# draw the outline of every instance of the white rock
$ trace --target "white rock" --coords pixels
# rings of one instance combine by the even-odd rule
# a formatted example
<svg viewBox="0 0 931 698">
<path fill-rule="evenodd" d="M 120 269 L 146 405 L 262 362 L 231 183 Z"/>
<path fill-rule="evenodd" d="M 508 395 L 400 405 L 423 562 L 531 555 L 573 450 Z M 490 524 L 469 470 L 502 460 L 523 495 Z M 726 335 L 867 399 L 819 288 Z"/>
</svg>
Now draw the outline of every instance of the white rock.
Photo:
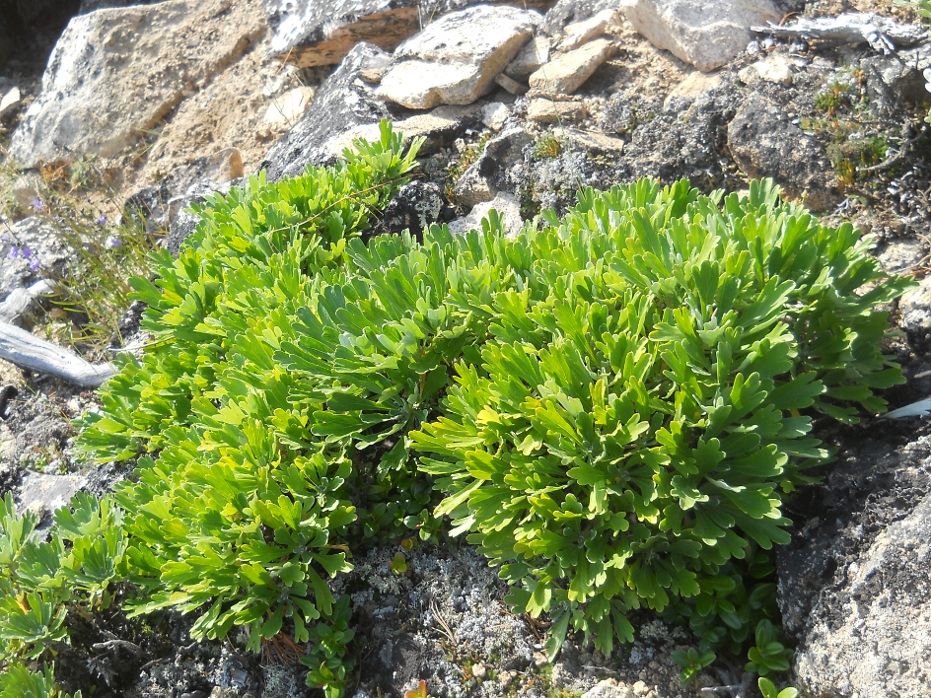
<svg viewBox="0 0 931 698">
<path fill-rule="evenodd" d="M 543 36 L 534 36 L 527 42 L 514 59 L 510 62 L 505 70 L 505 74 L 513 78 L 525 78 L 550 60 L 550 40 Z"/>
<path fill-rule="evenodd" d="M 203 158 L 204 169 L 203 174 L 205 178 L 218 183 L 225 183 L 244 175 L 244 169 L 242 157 L 240 151 L 235 148 L 226 148 L 210 154 Z"/>
<path fill-rule="evenodd" d="M 21 101 L 21 93 L 18 87 L 13 87 L 4 94 L 2 98 L 0 98 L 0 117 L 13 110 Z"/>
<path fill-rule="evenodd" d="M 568 25 L 564 30 L 564 35 L 559 44 L 560 49 L 571 49 L 576 48 L 586 43 L 590 40 L 606 33 L 610 27 L 619 23 L 623 16 L 621 9 L 606 9 L 585 20 Z"/>
<path fill-rule="evenodd" d="M 511 113 L 510 107 L 500 102 L 490 102 L 482 107 L 482 120 L 483 124 L 494 131 L 498 131 L 503 127 Z"/>
<path fill-rule="evenodd" d="M 524 94 L 528 90 L 527 86 L 510 77 L 504 73 L 500 73 L 495 78 L 495 83 L 512 95 L 519 95 Z"/>
<path fill-rule="evenodd" d="M 9 153 L 23 165 L 31 168 L 41 161 L 64 159 L 73 160 L 81 154 L 111 157 L 135 141 L 140 133 L 153 128 L 159 121 L 245 51 L 263 30 L 259 0 L 169 0 L 157 4 L 105 9 L 72 18 L 52 52 L 42 83 L 42 92 L 27 110 L 22 124 L 13 135 Z M 235 31 L 218 33 L 214 18 L 221 15 Z"/>
<path fill-rule="evenodd" d="M 620 683 L 613 679 L 606 679 L 601 681 L 589 690 L 582 694 L 582 698 L 634 698 L 634 693 L 630 688 Z"/>
<path fill-rule="evenodd" d="M 68 504 L 72 497 L 87 484 L 87 476 L 76 474 L 55 475 L 26 470 L 21 481 L 18 507 L 20 511 L 30 511 L 42 517 L 46 516 L 57 509 Z"/>
<path fill-rule="evenodd" d="M 912 289 L 903 295 L 899 302 L 900 323 L 903 329 L 924 339 L 931 333 L 931 277 L 925 277 L 917 288 Z"/>
<path fill-rule="evenodd" d="M 557 100 L 547 97 L 534 97 L 529 102 L 526 115 L 528 120 L 539 123 L 574 122 L 580 120 L 588 115 L 587 108 L 585 102 L 577 99 L 563 99 Z"/>
<path fill-rule="evenodd" d="M 621 0 L 625 15 L 634 28 L 656 46 L 669 51 L 679 58 L 703 71 L 713 70 L 726 64 L 745 49 L 751 39 L 750 26 L 778 20 L 780 15 L 770 0 L 731 0 L 727 2 L 709 2 L 705 0 Z"/>
<path fill-rule="evenodd" d="M 519 51 L 541 19 L 538 13 L 513 8 L 480 5 L 446 15 L 400 45 L 394 55 L 402 61 L 386 73 L 377 92 L 383 99 L 414 109 L 428 109 L 440 104 L 470 104 L 493 88 L 495 78 Z"/>
<path fill-rule="evenodd" d="M 663 111 L 667 113 L 683 111 L 698 98 L 716 89 L 722 82 L 721 76 L 717 74 L 705 74 L 698 71 L 693 71 L 671 90 L 664 101 Z"/>
<path fill-rule="evenodd" d="M 481 223 L 491 210 L 495 210 L 500 214 L 505 231 L 509 237 L 516 237 L 524 225 L 520 215 L 520 204 L 514 195 L 506 192 L 500 192 L 489 201 L 477 203 L 465 217 L 452 221 L 447 225 L 452 233 L 463 234 L 471 230 L 481 230 Z"/>
<path fill-rule="evenodd" d="M 532 74 L 529 79 L 530 88 L 534 93 L 553 96 L 571 94 L 581 86 L 614 52 L 616 48 L 614 42 L 608 39 L 598 39 L 579 48 L 560 55 L 544 65 Z"/>
<path fill-rule="evenodd" d="M 609 155 L 615 157 L 619 156 L 624 148 L 624 140 L 593 131 L 585 131 L 569 128 L 558 128 L 553 131 L 554 136 L 561 143 L 573 149 L 595 154 Z"/>
<path fill-rule="evenodd" d="M 432 61 L 410 60 L 402 63 L 389 71 L 382 81 L 377 93 L 380 97 L 412 109 L 429 109 L 441 104 L 468 104 L 474 101 L 485 91 L 475 89 L 482 77 L 481 65 L 459 62 L 446 64 Z"/>
<path fill-rule="evenodd" d="M 792 84 L 793 76 L 793 64 L 789 57 L 782 55 L 769 55 L 741 69 L 738 73 L 738 78 L 745 84 L 751 86 L 764 82 L 776 83 L 788 86 Z"/>
<path fill-rule="evenodd" d="M 272 97 L 263 119 L 264 123 L 271 128 L 290 128 L 300 119 L 313 99 L 315 91 L 312 87 L 301 86 L 289 90 L 279 95 Z"/>
</svg>

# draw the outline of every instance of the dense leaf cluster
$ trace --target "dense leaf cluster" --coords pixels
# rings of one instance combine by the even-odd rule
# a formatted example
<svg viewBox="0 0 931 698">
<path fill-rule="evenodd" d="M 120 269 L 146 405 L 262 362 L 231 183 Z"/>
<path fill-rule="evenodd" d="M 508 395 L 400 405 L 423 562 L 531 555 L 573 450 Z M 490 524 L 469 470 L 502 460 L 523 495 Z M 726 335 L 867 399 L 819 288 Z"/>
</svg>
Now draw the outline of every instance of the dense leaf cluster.
<svg viewBox="0 0 931 698">
<path fill-rule="evenodd" d="M 112 586 L 123 579 L 120 570 L 127 544 L 119 510 L 87 493 L 80 493 L 71 501 L 71 506 L 57 510 L 48 540 L 40 541 L 36 533 L 38 518 L 32 511 L 19 514 L 15 511 L 12 495 L 8 492 L 0 503 L 0 656 L 0 698 L 12 698 L 58 696 L 69 698 L 55 687 L 53 668 L 49 665 L 37 674 L 28 665 L 43 655 L 54 654 L 57 648 L 69 642 L 67 619 L 69 611 L 79 608 L 98 610 L 107 608 L 112 602 Z M 73 698 L 81 698 L 79 690 Z"/>
<path fill-rule="evenodd" d="M 782 203 L 770 183 L 753 183 L 747 196 L 701 195 L 684 181 L 664 188 L 649 179 L 605 192 L 585 190 L 564 220 L 549 214 L 512 240 L 493 212 L 480 229 L 458 237 L 433 226 L 419 242 L 407 234 L 360 239 L 413 164 L 416 147 L 404 154 L 400 138 L 384 126 L 379 143 L 360 143 L 344 164 L 274 184 L 259 178 L 199 208 L 202 223 L 176 259 L 160 257 L 157 281 L 135 280 L 153 340 L 142 359 L 123 358 L 122 372 L 101 391 L 102 411 L 86 417 L 81 445 L 96 461 L 138 459 L 135 478 L 119 486 L 113 498 L 123 513 L 117 571 L 138 590 L 129 610 L 142 614 L 169 607 L 200 614 L 193 627 L 195 637 L 219 638 L 242 626 L 254 651 L 283 632 L 307 648 L 308 682 L 337 695 L 348 679 L 345 653 L 352 636 L 348 599 L 333 596 L 329 579 L 351 569 L 351 557 L 373 541 L 417 531 L 434 536 L 446 516 L 501 569 L 516 608 L 553 617 L 552 653 L 571 627 L 591 637 L 603 652 L 633 635 L 630 612 L 643 606 L 688 620 L 708 645 L 684 660 L 700 668 L 712 646 L 758 641 L 751 661 L 760 674 L 786 661 L 772 627 L 758 624 L 772 606 L 770 546 L 789 539 L 782 501 L 828 453 L 811 433 L 811 415 L 824 414 L 847 421 L 884 406 L 873 390 L 895 384 L 901 375 L 878 348 L 887 322 L 883 308 L 908 282 L 885 276 L 851 227 L 825 228 L 799 207 Z"/>
<path fill-rule="evenodd" d="M 441 416 L 412 435 L 425 471 L 436 476 L 447 497 L 439 506 L 515 587 L 511 602 L 535 615 L 554 614 L 551 649 L 555 651 L 570 625 L 594 637 L 597 648 L 610 653 L 615 638 L 633 639 L 628 612 L 645 606 L 661 612 L 691 598 L 684 612 L 701 628 L 703 616 L 734 621 L 737 582 L 730 577 L 730 563 L 789 540 L 781 498 L 805 479 L 802 471 L 829 456 L 811 432 L 811 415 L 820 412 L 845 421 L 856 420 L 857 408 L 882 409 L 872 390 L 897 383 L 900 375 L 879 350 L 886 315 L 877 307 L 902 293 L 907 281 L 887 278 L 850 226 L 827 229 L 798 207 L 780 203 L 772 185 L 756 181 L 747 196 L 701 196 L 683 181 L 663 190 L 654 182 L 642 181 L 606 192 L 585 191 L 566 219 L 514 241 L 533 259 L 523 290 L 500 293 L 491 304 L 490 339 L 481 348 L 481 361 L 457 364 L 457 379 L 440 408 Z M 747 633 L 749 617 L 731 624 Z"/>
</svg>

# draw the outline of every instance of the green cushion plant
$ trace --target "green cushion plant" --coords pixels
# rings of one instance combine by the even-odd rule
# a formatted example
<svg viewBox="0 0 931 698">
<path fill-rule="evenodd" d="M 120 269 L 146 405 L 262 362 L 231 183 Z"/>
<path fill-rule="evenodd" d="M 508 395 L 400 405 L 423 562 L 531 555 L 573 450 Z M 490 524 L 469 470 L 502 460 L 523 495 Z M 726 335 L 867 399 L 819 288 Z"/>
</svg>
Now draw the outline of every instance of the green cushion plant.
<svg viewBox="0 0 931 698">
<path fill-rule="evenodd" d="M 881 306 L 903 292 L 909 281 L 887 277 L 848 224 L 834 230 L 820 225 L 804 209 L 779 202 L 773 185 L 755 181 L 746 196 L 701 195 L 682 181 L 662 190 L 656 182 L 643 181 L 606 192 L 582 191 L 578 207 L 541 230 L 524 232 L 536 262 L 528 277 L 529 291 L 502 293 L 493 305 L 494 319 L 479 362 L 458 364 L 456 381 L 440 407 L 440 416 L 412 434 L 424 471 L 435 476 L 447 498 L 438 506 L 514 587 L 510 602 L 535 616 L 545 612 L 555 619 L 549 648 L 554 655 L 570 626 L 594 638 L 597 648 L 609 654 L 616 638 L 633 640 L 629 612 L 642 607 L 677 610 L 701 629 L 709 615 L 737 627 L 742 640 L 751 626 L 750 597 L 730 576 L 733 564 L 789 540 L 782 496 L 809 479 L 803 471 L 828 459 L 828 452 L 811 434 L 811 414 L 823 413 L 845 421 L 856 421 L 858 406 L 877 412 L 884 404 L 872 391 L 901 381 L 898 369 L 881 353 L 880 342 L 886 318 Z"/>
<path fill-rule="evenodd" d="M 333 595 L 329 579 L 352 569 L 350 558 L 372 542 L 408 535 L 434 536 L 448 515 L 511 584 L 515 608 L 553 617 L 552 655 L 571 627 L 591 637 L 603 652 L 633 637 L 631 612 L 644 606 L 689 622 L 707 646 L 687 661 L 703 665 L 710 647 L 742 648 L 759 636 L 753 667 L 769 670 L 784 660 L 764 619 L 771 614 L 771 546 L 789 540 L 782 501 L 829 453 L 810 432 L 813 414 L 851 421 L 884 405 L 873 392 L 900 381 L 899 371 L 879 350 L 888 304 L 909 282 L 883 274 L 851 227 L 825 228 L 798 206 L 780 202 L 771 183 L 752 183 L 747 196 L 702 195 L 683 181 L 665 188 L 648 179 L 603 193 L 585 189 L 564 220 L 550 213 L 511 240 L 495 213 L 463 237 L 434 225 L 419 242 L 407 234 L 360 239 L 413 165 L 416 145 L 405 153 L 400 138 L 384 125 L 379 143 L 359 143 L 343 164 L 273 184 L 259 178 L 200 207 L 201 223 L 176 260 L 159 256 L 156 282 L 134 280 L 153 340 L 142 359 L 122 358 L 122 371 L 101 392 L 102 411 L 86 417 L 80 445 L 96 461 L 137 459 L 135 477 L 116 488 L 127 543 L 118 570 L 138 591 L 128 607 L 135 614 L 171 607 L 199 614 L 192 635 L 217 639 L 242 626 L 253 651 L 283 635 L 307 648 L 308 682 L 336 696 L 349 684 L 348 644 L 352 638 L 348 598 Z"/>
<path fill-rule="evenodd" d="M 37 531 L 38 517 L 32 512 L 16 513 L 12 495 L 7 492 L 0 504 L 0 698 L 31 696 L 35 698 L 69 697 L 55 686 L 53 666 L 49 661 L 69 642 L 68 612 L 88 613 L 107 609 L 113 604 L 113 587 L 125 577 L 121 569 L 127 542 L 120 511 L 107 500 L 101 501 L 87 493 L 76 494 L 70 506 L 57 510 L 46 541 Z M 31 669 L 38 664 L 44 664 L 38 672 Z M 81 698 L 80 690 L 73 697 Z"/>
</svg>

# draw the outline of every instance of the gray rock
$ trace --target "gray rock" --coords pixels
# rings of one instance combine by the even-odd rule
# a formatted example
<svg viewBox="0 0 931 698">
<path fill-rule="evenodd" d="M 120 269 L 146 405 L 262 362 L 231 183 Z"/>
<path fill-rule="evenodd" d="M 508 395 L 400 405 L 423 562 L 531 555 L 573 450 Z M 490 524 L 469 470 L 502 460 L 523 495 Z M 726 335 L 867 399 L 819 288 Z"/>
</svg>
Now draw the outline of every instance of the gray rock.
<svg viewBox="0 0 931 698">
<path fill-rule="evenodd" d="M 925 341 L 931 337 L 931 277 L 926 276 L 921 281 L 918 287 L 907 292 L 899 301 L 900 326 L 917 341 Z"/>
<path fill-rule="evenodd" d="M 927 603 L 931 589 L 931 497 L 926 496 L 906 517 L 888 526 L 835 576 L 836 583 L 814 607 L 795 660 L 796 685 L 806 695 L 830 695 L 839 698 L 885 698 L 889 696 L 921 696 L 931 694 L 931 665 L 926 661 L 931 649 L 931 608 Z"/>
<path fill-rule="evenodd" d="M 587 106 L 583 100 L 570 98 L 554 99 L 547 97 L 532 97 L 528 104 L 526 114 L 528 120 L 544 124 L 557 123 L 571 123 L 580 121 L 588 115 Z"/>
<path fill-rule="evenodd" d="M 320 164 L 333 161 L 341 151 L 346 132 L 364 125 L 377 124 L 381 119 L 391 117 L 385 105 L 359 76 L 360 71 L 376 68 L 387 63 L 389 56 L 380 49 L 369 44 L 361 43 L 353 48 L 337 69 L 318 89 L 314 101 L 299 122 L 269 150 L 262 165 L 271 180 L 301 174 L 308 164 Z"/>
<path fill-rule="evenodd" d="M 18 108 L 21 103 L 21 92 L 19 88 L 15 86 L 4 92 L 0 93 L 0 118 L 12 113 Z"/>
<path fill-rule="evenodd" d="M 490 201 L 477 203 L 466 216 L 452 221 L 448 224 L 451 231 L 458 234 L 463 234 L 471 230 L 482 230 L 482 220 L 486 218 L 491 210 L 495 210 L 500 215 L 504 229 L 509 237 L 516 237 L 524 226 L 520 211 L 520 203 L 514 195 L 506 192 L 498 192 Z"/>
<path fill-rule="evenodd" d="M 713 70 L 726 64 L 744 50 L 751 39 L 750 26 L 779 20 L 780 14 L 770 0 L 735 0 L 725 3 L 707 2 L 703 0 L 623 0 L 624 13 L 635 29 L 657 47 L 668 50 L 677 57 L 703 71 Z"/>
<path fill-rule="evenodd" d="M 87 480 L 85 476 L 74 474 L 58 475 L 27 471 L 23 474 L 20 484 L 20 493 L 18 499 L 18 507 L 20 511 L 27 510 L 39 515 L 40 519 L 49 515 L 57 509 L 68 504 L 75 494 L 83 488 Z"/>
<path fill-rule="evenodd" d="M 471 208 L 480 203 L 492 200 L 499 191 L 507 191 L 512 187 L 508 179 L 508 170 L 523 159 L 523 150 L 533 143 L 533 137 L 521 127 L 512 127 L 501 132 L 488 141 L 482 154 L 462 175 L 454 188 L 454 195 L 457 202 L 462 205 Z"/>
<path fill-rule="evenodd" d="M 401 187 L 385 208 L 381 218 L 371 231 L 362 235 L 365 239 L 379 234 L 398 233 L 407 230 L 420 240 L 423 230 L 440 220 L 446 206 L 440 186 L 433 182 L 416 180 Z"/>
<path fill-rule="evenodd" d="M 904 274 L 918 267 L 928 254 L 928 244 L 918 239 L 906 238 L 892 240 L 876 255 L 882 266 L 886 272 Z"/>
<path fill-rule="evenodd" d="M 165 243 L 165 247 L 173 256 L 177 256 L 183 243 L 195 230 L 201 218 L 190 210 L 192 205 L 196 203 L 202 203 L 210 196 L 217 193 L 228 194 L 231 187 L 242 182 L 227 181 L 220 183 L 206 179 L 191 185 L 182 196 L 172 198 L 167 201 L 164 211 L 166 218 L 168 233 Z"/>
<path fill-rule="evenodd" d="M 113 157 L 137 139 L 141 131 L 153 128 L 159 120 L 179 105 L 185 97 L 244 52 L 262 30 L 260 23 L 249 21 L 249 2 L 233 3 L 229 0 L 169 0 L 155 5 L 101 10 L 73 18 L 55 46 L 42 80 L 42 93 L 28 108 L 10 143 L 10 155 L 28 168 L 41 161 L 74 160 L 79 154 Z M 225 33 L 218 40 L 212 18 L 226 11 L 232 15 L 228 20 L 237 31 Z"/>
<path fill-rule="evenodd" d="M 556 37 L 562 34 L 565 27 L 585 21 L 602 11 L 610 9 L 617 9 L 621 7 L 621 0 L 560 0 L 547 11 L 541 29 L 543 33 L 549 36 Z"/>
<path fill-rule="evenodd" d="M 377 93 L 384 99 L 414 109 L 427 109 L 442 104 L 468 105 L 493 88 L 495 79 L 530 38 L 534 28 L 542 19 L 538 13 L 513 8 L 480 5 L 445 15 L 400 45 L 393 55 L 402 61 L 390 69 L 383 78 Z"/>
<path fill-rule="evenodd" d="M 614 182 L 649 176 L 670 182 L 686 176 L 695 185 L 706 190 L 723 186 L 733 189 L 743 185 L 733 174 L 733 165 L 725 155 L 727 126 L 744 94 L 734 88 L 732 80 L 724 78 L 712 78 L 696 71 L 664 98 L 663 94 L 639 90 L 633 86 L 620 89 L 608 100 L 603 113 L 603 131 L 625 138 L 624 158 L 610 160 L 610 176 L 599 179 L 599 186 L 611 186 Z"/>
<path fill-rule="evenodd" d="M 616 46 L 611 39 L 598 39 L 580 47 L 559 55 L 542 66 L 530 76 L 529 83 L 532 93 L 551 96 L 572 94 L 615 52 Z"/>
<path fill-rule="evenodd" d="M 17 221 L 0 231 L 0 299 L 15 289 L 28 286 L 41 277 L 55 277 L 63 273 L 68 260 L 69 254 L 60 231 L 44 218 L 39 216 L 34 216 Z"/>
<path fill-rule="evenodd" d="M 927 436 L 913 437 L 915 427 L 884 423 L 881 435 L 849 440 L 824 483 L 801 492 L 791 504 L 792 517 L 806 522 L 793 532 L 793 542 L 778 551 L 778 601 L 787 633 L 798 640 L 795 663 L 796 684 L 804 695 L 871 698 L 894 696 L 922 696 L 931 694 L 931 678 L 925 658 L 931 646 L 931 615 L 926 602 L 931 589 L 931 549 L 928 544 L 931 524 L 931 439 Z"/>
<path fill-rule="evenodd" d="M 577 48 L 594 38 L 607 34 L 610 28 L 619 24 L 623 19 L 623 14 L 619 8 L 609 8 L 601 11 L 587 19 L 567 25 L 559 42 L 559 48 L 565 50 Z"/>
<path fill-rule="evenodd" d="M 156 184 L 144 188 L 134 193 L 124 201 L 122 209 L 122 223 L 132 221 L 136 224 L 144 226 L 150 232 L 167 229 L 169 224 L 169 203 L 175 194 L 173 188 L 168 181 L 164 180 Z"/>
<path fill-rule="evenodd" d="M 525 78 L 549 61 L 550 55 L 551 42 L 548 38 L 539 35 L 531 38 L 523 47 L 505 69 L 505 75 L 517 79 Z"/>
<path fill-rule="evenodd" d="M 814 40 L 836 44 L 855 46 L 866 43 L 874 51 L 884 54 L 894 53 L 899 49 L 914 46 L 926 41 L 930 36 L 918 25 L 901 24 L 892 18 L 873 13 L 859 12 L 846 12 L 838 15 L 812 18 L 803 17 L 791 22 L 751 27 L 755 33 L 764 33 L 774 37 L 798 41 Z"/>
<path fill-rule="evenodd" d="M 443 105 L 429 112 L 418 113 L 403 119 L 393 120 L 394 131 L 403 134 L 408 142 L 421 136 L 425 139 L 418 156 L 429 155 L 449 146 L 464 129 L 480 123 L 481 105 L 473 104 L 462 106 Z M 380 138 L 380 123 L 371 122 L 353 126 L 344 131 L 337 131 L 330 137 L 324 140 L 317 152 L 315 164 L 330 163 L 342 154 L 345 148 L 352 147 L 353 141 L 360 138 L 371 141 Z M 294 169 L 293 174 L 303 171 Z"/>
<path fill-rule="evenodd" d="M 304 67 L 338 64 L 354 45 L 360 42 L 369 43 L 389 51 L 418 29 L 418 3 L 414 0 L 402 0 L 387 3 L 380 0 L 345 0 L 341 2 L 322 2 L 318 0 L 265 0 L 264 5 L 269 24 L 272 30 L 270 55 L 284 57 L 291 62 Z"/>
<path fill-rule="evenodd" d="M 402 41 L 446 13 L 477 4 L 481 0 L 263 0 L 269 25 L 272 29 L 271 55 L 279 56 L 304 67 L 338 64 L 353 46 L 360 42 L 370 43 L 390 52 Z M 545 9 L 553 5 L 553 0 L 534 0 L 521 6 Z"/>
<path fill-rule="evenodd" d="M 634 698 L 635 694 L 632 689 L 627 686 L 620 684 L 615 679 L 606 679 L 601 681 L 589 690 L 582 694 L 582 698 Z"/>
<path fill-rule="evenodd" d="M 807 206 L 818 211 L 835 205 L 841 197 L 833 181 L 829 181 L 825 174 L 830 168 L 825 151 L 814 137 L 807 135 L 797 126 L 791 123 L 785 110 L 754 91 L 743 100 L 727 130 L 727 141 L 729 149 L 741 170 L 751 178 L 773 177 L 789 198 L 802 198 Z"/>
<path fill-rule="evenodd" d="M 864 58 L 860 64 L 866 75 L 867 87 L 872 100 L 878 108 L 888 110 L 903 101 L 912 106 L 924 105 L 929 97 L 922 71 L 931 66 L 931 45 L 927 44 L 913 49 L 905 49 L 886 55 L 875 55 Z"/>
</svg>

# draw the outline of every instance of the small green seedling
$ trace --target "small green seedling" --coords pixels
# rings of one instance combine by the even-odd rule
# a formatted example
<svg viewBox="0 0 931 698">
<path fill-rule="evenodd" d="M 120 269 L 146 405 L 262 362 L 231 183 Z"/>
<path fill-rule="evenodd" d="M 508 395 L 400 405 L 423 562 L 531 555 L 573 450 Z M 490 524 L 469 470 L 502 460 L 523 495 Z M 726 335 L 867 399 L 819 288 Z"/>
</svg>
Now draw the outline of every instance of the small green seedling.
<svg viewBox="0 0 931 698">
<path fill-rule="evenodd" d="M 758 687 L 763 698 L 797 698 L 799 694 L 798 690 L 793 687 L 787 687 L 778 692 L 774 683 L 769 679 L 761 676 L 758 680 Z"/>
</svg>

